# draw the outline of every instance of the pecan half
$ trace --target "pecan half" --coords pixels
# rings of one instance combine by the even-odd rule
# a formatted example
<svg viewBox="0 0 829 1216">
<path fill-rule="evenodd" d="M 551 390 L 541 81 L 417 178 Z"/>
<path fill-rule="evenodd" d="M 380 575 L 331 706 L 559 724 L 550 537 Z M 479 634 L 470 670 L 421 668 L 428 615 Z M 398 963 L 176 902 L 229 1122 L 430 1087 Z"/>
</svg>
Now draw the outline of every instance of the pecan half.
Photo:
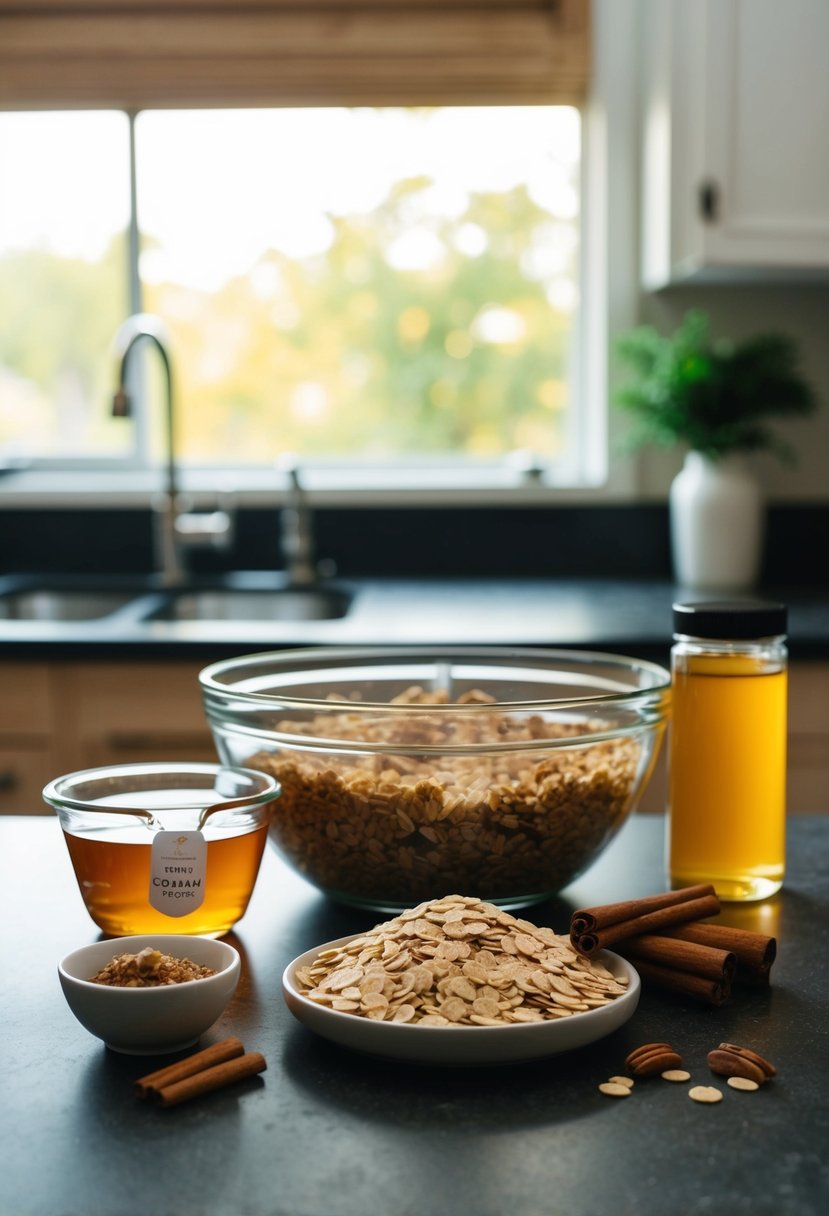
<svg viewBox="0 0 829 1216">
<path fill-rule="evenodd" d="M 707 1061 L 710 1069 L 717 1074 L 726 1077 L 742 1077 L 761 1085 L 776 1075 L 777 1069 L 768 1061 L 750 1049 L 725 1042 L 708 1054 Z"/>
<path fill-rule="evenodd" d="M 654 1042 L 645 1044 L 631 1051 L 626 1058 L 625 1064 L 629 1065 L 642 1055 L 649 1054 L 659 1048 L 667 1050 L 673 1050 L 670 1044 L 663 1042 Z"/>
<path fill-rule="evenodd" d="M 741 1077 L 754 1081 L 759 1085 L 765 1082 L 767 1076 L 762 1069 L 744 1056 L 734 1052 L 720 1049 L 716 1049 L 708 1053 L 707 1062 L 711 1071 L 720 1076 L 727 1077 Z"/>
<path fill-rule="evenodd" d="M 633 1077 L 640 1078 L 659 1074 L 667 1070 L 677 1068 L 682 1064 L 682 1058 L 668 1043 L 655 1043 L 644 1045 L 629 1054 L 625 1061 L 626 1067 Z"/>
<path fill-rule="evenodd" d="M 774 1077 L 777 1073 L 777 1069 L 773 1064 L 757 1053 L 750 1049 L 730 1043 L 724 1042 L 719 1044 L 719 1050 L 735 1053 L 750 1061 L 762 1069 L 766 1078 Z"/>
</svg>

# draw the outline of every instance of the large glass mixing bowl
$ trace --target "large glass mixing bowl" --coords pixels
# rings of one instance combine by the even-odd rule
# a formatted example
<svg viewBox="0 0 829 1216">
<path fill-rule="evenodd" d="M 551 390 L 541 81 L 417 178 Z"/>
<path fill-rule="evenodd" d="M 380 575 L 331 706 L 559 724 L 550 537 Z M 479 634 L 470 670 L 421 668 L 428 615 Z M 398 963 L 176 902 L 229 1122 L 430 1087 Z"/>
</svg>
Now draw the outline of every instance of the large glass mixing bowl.
<svg viewBox="0 0 829 1216">
<path fill-rule="evenodd" d="M 337 900 L 389 913 L 451 893 L 470 894 L 508 908 L 531 904 L 561 890 L 592 863 L 626 820 L 651 774 L 668 713 L 670 673 L 654 664 L 611 654 L 493 647 L 430 649 L 407 648 L 286 650 L 222 661 L 203 669 L 200 680 L 205 709 L 222 762 L 270 772 L 283 787 L 268 833 L 281 856 L 312 883 Z"/>
</svg>

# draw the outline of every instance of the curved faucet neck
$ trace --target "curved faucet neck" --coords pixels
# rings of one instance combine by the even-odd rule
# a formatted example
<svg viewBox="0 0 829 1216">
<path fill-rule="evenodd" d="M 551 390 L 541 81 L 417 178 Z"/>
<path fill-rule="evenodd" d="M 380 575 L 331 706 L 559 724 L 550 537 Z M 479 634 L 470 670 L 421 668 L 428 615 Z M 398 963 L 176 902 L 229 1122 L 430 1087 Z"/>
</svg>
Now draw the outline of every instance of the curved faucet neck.
<svg viewBox="0 0 829 1216">
<path fill-rule="evenodd" d="M 118 363 L 118 387 L 113 399 L 113 415 L 128 418 L 132 415 L 132 403 L 127 384 L 128 373 L 132 352 L 142 340 L 149 341 L 160 356 L 165 378 L 166 498 L 159 520 L 159 535 L 158 540 L 164 583 L 171 584 L 181 581 L 182 569 L 176 537 L 176 525 L 178 492 L 175 447 L 175 405 L 173 376 L 166 329 L 160 319 L 150 314 L 135 314 L 124 321 L 115 334 L 114 347 Z"/>
<path fill-rule="evenodd" d="M 165 398 L 166 490 L 173 498 L 177 493 L 175 446 L 175 415 L 174 382 L 171 361 L 167 348 L 169 340 L 162 322 L 150 314 L 135 314 L 127 319 L 119 328 L 115 336 L 114 347 L 119 360 L 118 373 L 118 389 L 113 400 L 113 412 L 118 416 L 131 416 L 131 401 L 126 385 L 132 350 L 143 340 L 149 341 L 157 351 L 164 370 L 166 391 Z"/>
</svg>

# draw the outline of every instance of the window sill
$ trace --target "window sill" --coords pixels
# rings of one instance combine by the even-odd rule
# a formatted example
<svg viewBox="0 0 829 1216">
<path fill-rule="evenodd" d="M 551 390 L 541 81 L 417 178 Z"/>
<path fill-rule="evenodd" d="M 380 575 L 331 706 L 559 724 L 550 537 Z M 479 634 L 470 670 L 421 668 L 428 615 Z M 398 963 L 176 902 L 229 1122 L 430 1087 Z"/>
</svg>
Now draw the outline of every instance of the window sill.
<svg viewBox="0 0 829 1216">
<path fill-rule="evenodd" d="M 462 506 L 539 506 L 607 499 L 607 487 L 598 486 L 554 486 L 547 475 L 499 465 L 485 468 L 353 470 L 315 468 L 301 471 L 303 488 L 312 507 Z M 89 509 L 146 509 L 164 482 L 159 471 L 121 470 L 57 470 L 44 468 L 7 472 L 0 481 L 0 509 L 76 508 Z M 231 494 L 240 507 L 268 507 L 281 498 L 287 488 L 285 476 L 277 470 L 232 470 L 207 468 L 181 471 L 178 488 L 191 497 L 194 508 L 213 507 L 219 494 Z"/>
</svg>

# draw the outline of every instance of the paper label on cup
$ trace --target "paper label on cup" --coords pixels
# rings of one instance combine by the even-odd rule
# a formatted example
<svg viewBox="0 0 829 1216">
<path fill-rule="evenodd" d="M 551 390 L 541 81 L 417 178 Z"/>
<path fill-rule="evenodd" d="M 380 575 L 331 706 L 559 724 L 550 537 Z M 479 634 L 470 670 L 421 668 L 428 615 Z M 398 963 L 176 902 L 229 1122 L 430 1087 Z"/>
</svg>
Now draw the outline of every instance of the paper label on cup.
<svg viewBox="0 0 829 1216">
<path fill-rule="evenodd" d="M 151 853 L 149 901 L 153 908 L 170 917 L 182 917 L 197 909 L 203 903 L 206 892 L 207 844 L 201 832 L 158 831 L 154 838 Z"/>
</svg>

